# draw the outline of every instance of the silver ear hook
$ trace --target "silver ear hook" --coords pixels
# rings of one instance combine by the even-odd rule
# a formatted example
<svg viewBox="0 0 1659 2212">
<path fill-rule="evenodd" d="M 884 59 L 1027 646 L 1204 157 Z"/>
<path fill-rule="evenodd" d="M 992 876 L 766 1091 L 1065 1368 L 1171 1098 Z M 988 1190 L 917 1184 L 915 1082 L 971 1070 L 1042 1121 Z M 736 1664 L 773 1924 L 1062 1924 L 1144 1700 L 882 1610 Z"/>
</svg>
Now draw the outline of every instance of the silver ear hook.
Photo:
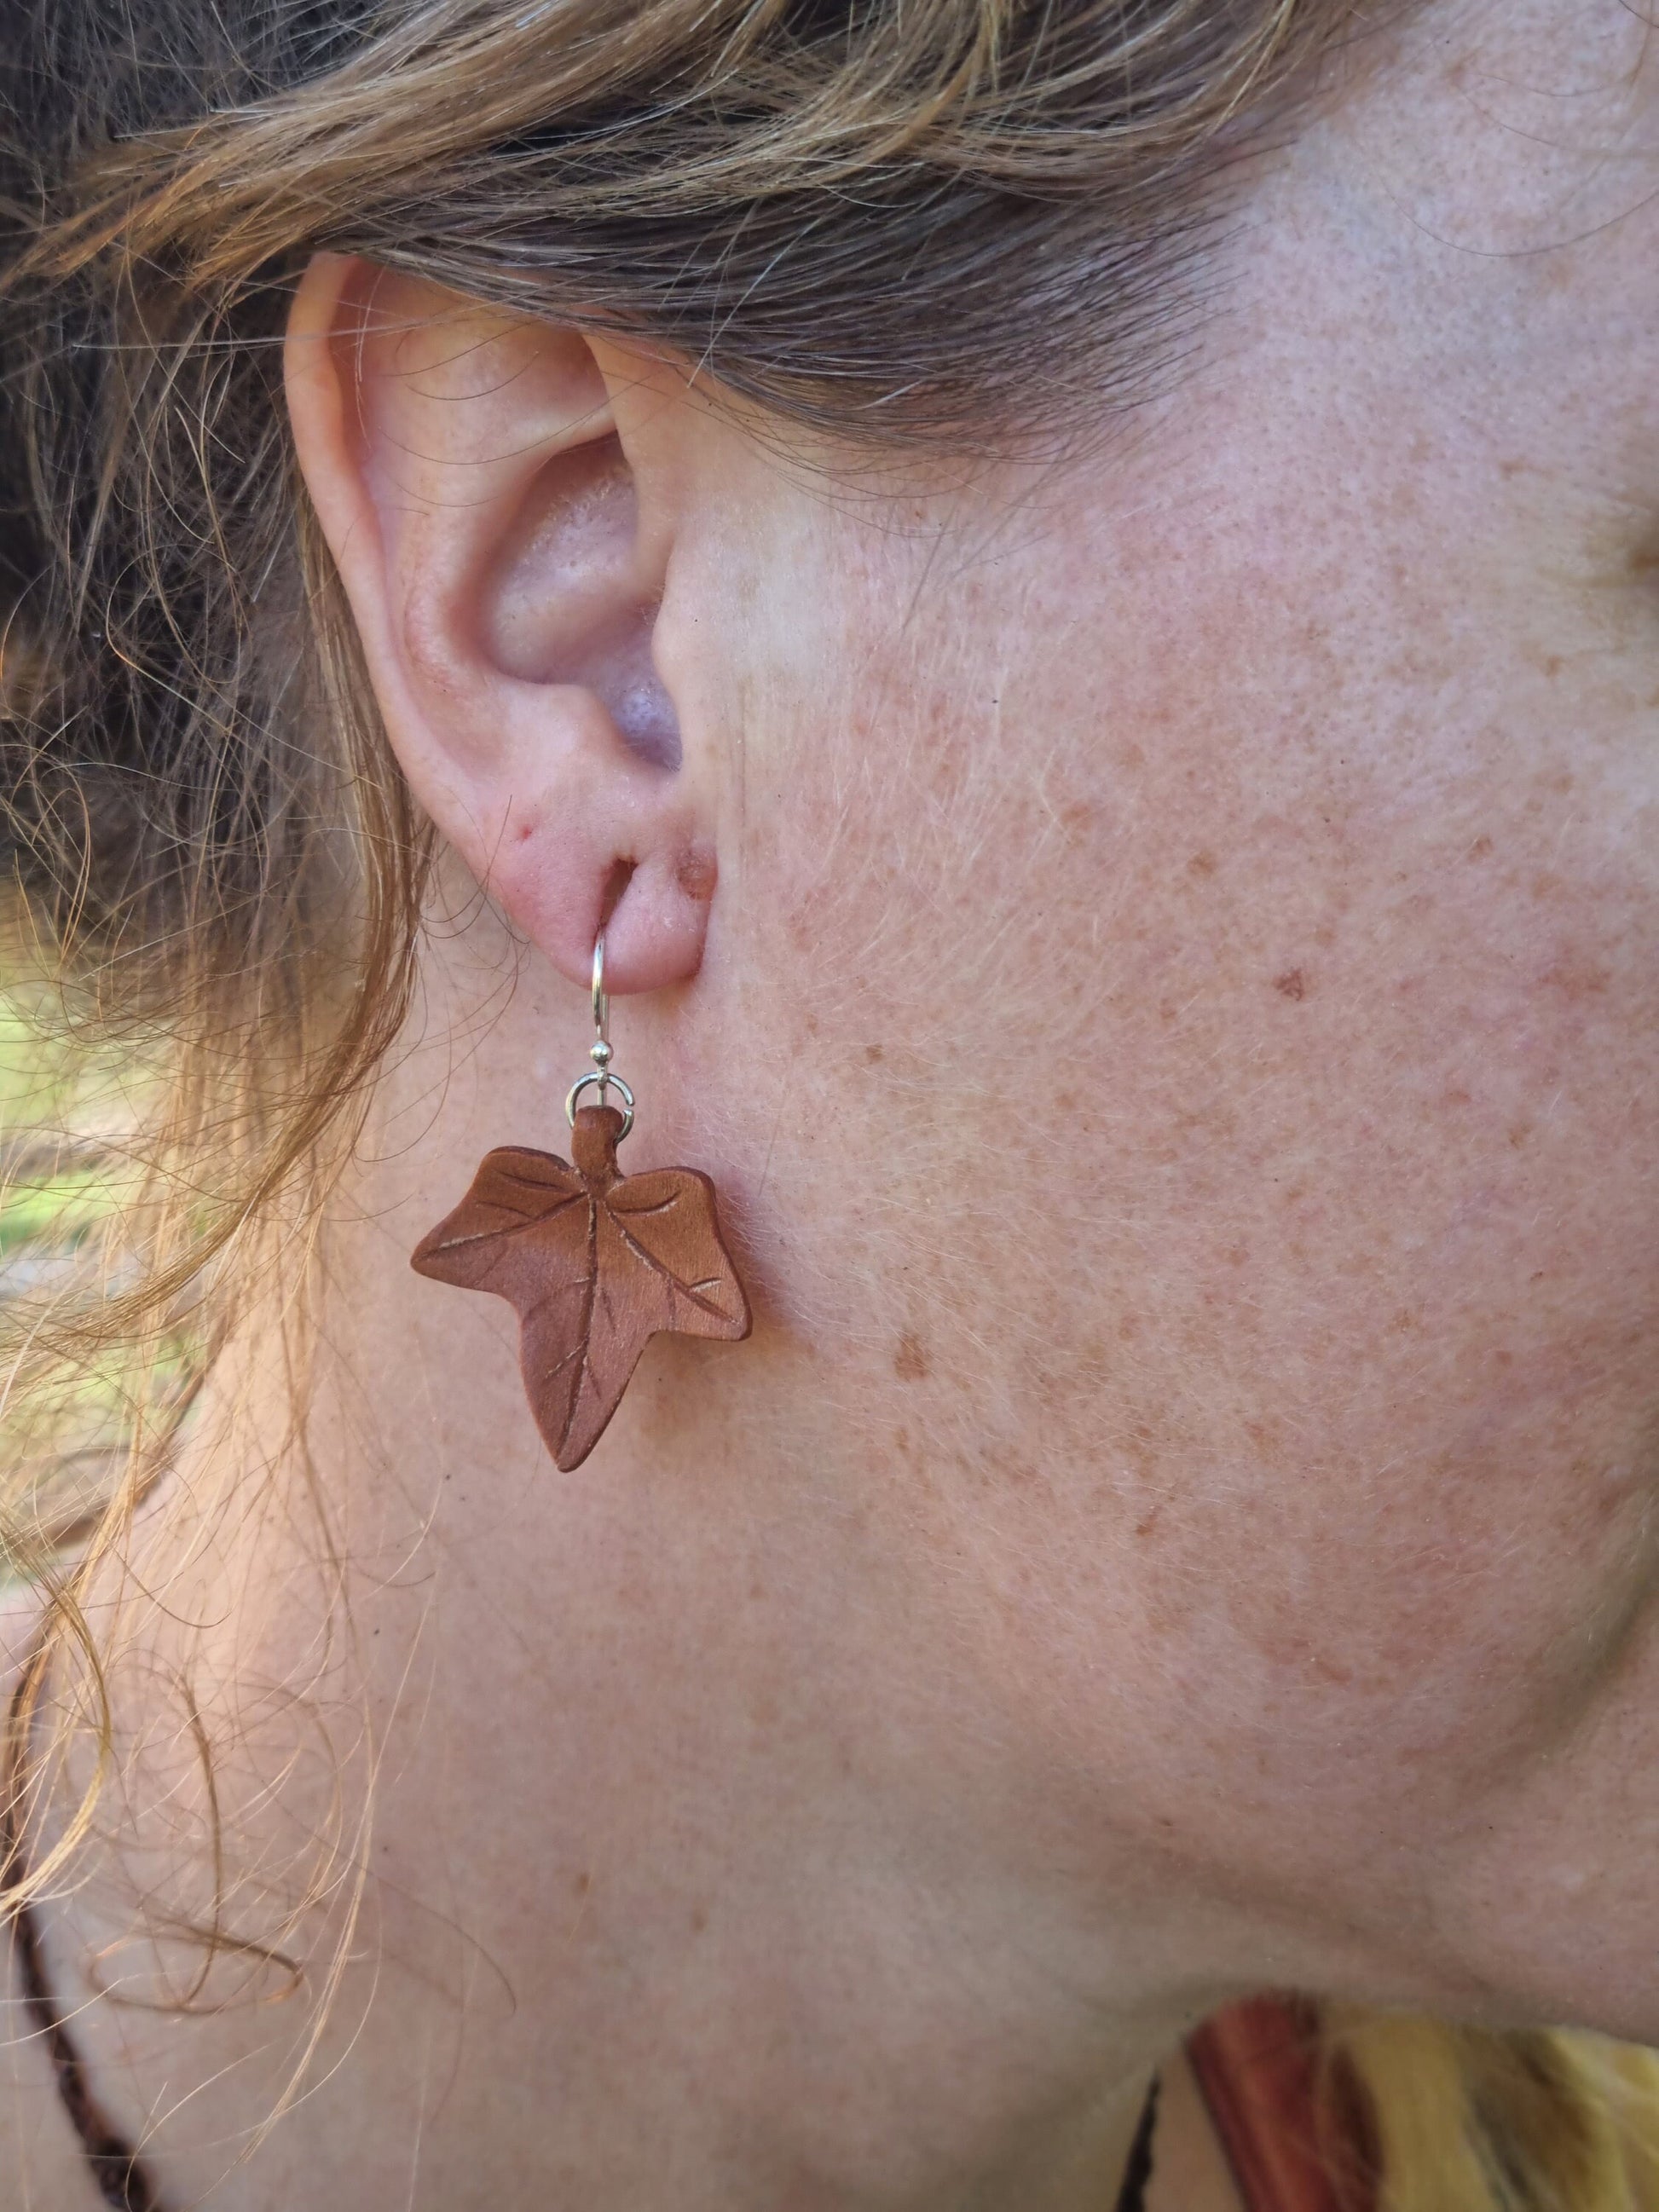
<svg viewBox="0 0 1659 2212">
<path fill-rule="evenodd" d="M 626 1110 L 616 1142 L 626 1137 L 634 1124 L 635 1098 L 630 1088 L 622 1079 L 609 1071 L 613 1052 L 608 1037 L 609 998 L 605 988 L 605 940 L 603 929 L 596 936 L 592 960 L 591 996 L 595 1038 L 589 1050 L 595 1069 L 583 1073 L 572 1087 L 566 1102 L 567 1119 L 573 1127 L 577 1102 L 581 1092 L 591 1085 L 598 1088 L 600 1105 L 606 1103 L 608 1090 L 614 1086 L 623 1097 Z"/>
<path fill-rule="evenodd" d="M 602 1072 L 611 1056 L 608 1036 L 609 1001 L 604 982 L 605 962 L 605 936 L 602 929 L 597 935 L 593 951 L 592 973 L 592 1007 L 597 1040 L 590 1054 Z"/>
</svg>

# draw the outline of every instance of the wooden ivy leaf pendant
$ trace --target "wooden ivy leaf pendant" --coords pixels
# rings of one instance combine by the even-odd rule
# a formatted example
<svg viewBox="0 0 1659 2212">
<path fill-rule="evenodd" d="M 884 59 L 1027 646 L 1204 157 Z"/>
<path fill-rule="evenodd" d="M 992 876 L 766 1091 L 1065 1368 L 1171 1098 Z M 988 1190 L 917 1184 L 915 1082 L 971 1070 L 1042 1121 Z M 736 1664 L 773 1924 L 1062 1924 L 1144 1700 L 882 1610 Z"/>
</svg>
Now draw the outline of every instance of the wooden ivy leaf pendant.
<svg viewBox="0 0 1659 2212">
<path fill-rule="evenodd" d="M 574 1165 L 538 1149 L 503 1146 L 485 1156 L 462 1203 L 421 1241 L 410 1262 L 424 1276 L 507 1298 L 519 1312 L 523 1378 L 537 1424 L 560 1469 L 572 1471 L 585 1460 L 613 1415 L 647 1340 L 659 1330 L 734 1341 L 748 1336 L 751 1320 L 746 1296 L 719 1231 L 713 1182 L 696 1170 L 675 1167 L 627 1176 L 617 1167 L 616 1149 L 623 1119 L 615 1107 L 580 1107 L 573 1128 Z"/>
</svg>

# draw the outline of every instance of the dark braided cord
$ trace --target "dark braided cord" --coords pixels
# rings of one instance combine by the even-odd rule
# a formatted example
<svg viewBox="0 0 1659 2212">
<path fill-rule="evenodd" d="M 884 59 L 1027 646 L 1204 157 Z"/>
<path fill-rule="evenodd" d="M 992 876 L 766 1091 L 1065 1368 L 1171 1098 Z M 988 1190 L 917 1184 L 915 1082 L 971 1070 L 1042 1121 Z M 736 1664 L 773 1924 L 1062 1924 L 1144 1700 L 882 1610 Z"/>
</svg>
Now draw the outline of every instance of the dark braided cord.
<svg viewBox="0 0 1659 2212">
<path fill-rule="evenodd" d="M 1154 2072 L 1138 2124 L 1124 2178 L 1115 2203 L 1115 2212 L 1144 2212 L 1146 2192 L 1152 2169 L 1154 2137 L 1160 2079 Z"/>
<path fill-rule="evenodd" d="M 25 1669 L 11 1705 L 6 1736 L 3 1785 L 0 1790 L 0 1914 L 8 1923 L 28 2020 L 46 2044 L 60 2099 L 77 2136 L 103 2202 L 118 2212 L 163 2212 L 160 2195 L 136 2148 L 107 2120 L 90 2086 L 84 2060 L 49 1990 L 38 1922 L 27 1901 L 5 1902 L 21 1889 L 27 1873 L 21 1817 L 20 1752 L 27 1741 L 39 1673 L 33 1661 Z"/>
</svg>

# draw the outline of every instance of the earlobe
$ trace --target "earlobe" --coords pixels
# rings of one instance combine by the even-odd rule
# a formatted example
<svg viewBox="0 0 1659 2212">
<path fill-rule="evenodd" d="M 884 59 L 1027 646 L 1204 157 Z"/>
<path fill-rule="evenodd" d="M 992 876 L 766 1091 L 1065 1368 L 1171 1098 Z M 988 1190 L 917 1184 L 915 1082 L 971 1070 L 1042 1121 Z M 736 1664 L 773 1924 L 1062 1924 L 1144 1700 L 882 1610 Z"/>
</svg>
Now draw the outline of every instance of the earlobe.
<svg viewBox="0 0 1659 2212">
<path fill-rule="evenodd" d="M 417 798 L 510 917 L 573 981 L 583 981 L 602 922 L 612 989 L 639 991 L 686 979 L 698 966 L 718 869 L 713 827 L 699 803 L 674 702 L 652 659 L 652 637 L 677 519 L 655 458 L 665 450 L 660 404 L 644 457 L 619 423 L 610 376 L 581 335 L 509 319 L 428 284 L 341 257 L 319 255 L 300 285 L 290 319 L 285 364 L 298 460 L 351 605 L 388 735 Z"/>
</svg>

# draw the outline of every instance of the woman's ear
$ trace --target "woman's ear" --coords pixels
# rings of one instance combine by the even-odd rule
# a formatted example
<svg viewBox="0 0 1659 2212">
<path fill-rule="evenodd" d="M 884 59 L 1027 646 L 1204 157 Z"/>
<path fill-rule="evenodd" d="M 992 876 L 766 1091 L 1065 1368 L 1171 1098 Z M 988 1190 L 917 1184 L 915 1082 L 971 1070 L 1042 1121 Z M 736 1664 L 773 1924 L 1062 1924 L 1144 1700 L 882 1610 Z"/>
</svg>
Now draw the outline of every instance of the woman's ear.
<svg viewBox="0 0 1659 2212">
<path fill-rule="evenodd" d="M 652 636 L 676 525 L 675 420 L 692 428 L 700 412 L 672 372 L 572 332 L 510 318 L 416 279 L 344 257 L 319 255 L 301 281 L 285 348 L 289 399 L 299 463 L 349 597 L 390 739 L 419 801 L 513 920 L 572 981 L 587 981 L 595 933 L 605 927 L 607 982 L 618 992 L 653 988 L 688 978 L 699 966 L 716 869 L 713 829 L 683 761 L 678 714 L 652 660 Z"/>
</svg>

